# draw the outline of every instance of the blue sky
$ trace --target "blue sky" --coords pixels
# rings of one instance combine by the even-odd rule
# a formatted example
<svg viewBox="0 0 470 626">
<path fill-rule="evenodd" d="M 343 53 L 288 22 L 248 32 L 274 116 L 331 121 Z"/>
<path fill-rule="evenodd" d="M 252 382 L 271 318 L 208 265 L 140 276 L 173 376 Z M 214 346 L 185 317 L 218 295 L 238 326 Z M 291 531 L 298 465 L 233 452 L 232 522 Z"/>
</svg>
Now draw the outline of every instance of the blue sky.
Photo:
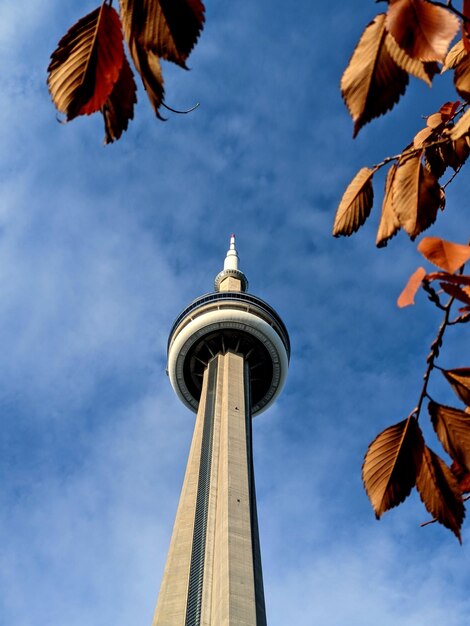
<svg viewBox="0 0 470 626">
<path fill-rule="evenodd" d="M 151 623 L 192 432 L 193 417 L 174 396 L 165 374 L 166 338 L 174 318 L 191 299 L 209 290 L 221 266 L 231 232 L 236 232 L 242 268 L 250 280 L 250 290 L 277 308 L 291 333 L 292 357 L 288 380 L 281 398 L 254 423 L 256 475 L 268 621 L 271 626 L 373 626 L 461 626 L 468 623 L 469 535 L 465 526 L 463 548 L 442 526 L 418 527 L 428 516 L 416 495 L 377 522 L 361 485 L 360 468 L 367 445 L 381 429 L 404 418 L 416 403 L 427 349 L 440 320 L 421 295 L 415 308 L 399 312 L 394 302 L 409 274 L 422 262 L 413 245 L 400 233 L 383 252 L 374 248 L 379 202 L 368 224 L 351 240 L 330 237 L 335 208 L 346 185 L 359 168 L 400 151 L 423 123 L 421 118 L 452 97 L 447 77 L 430 90 L 412 78 L 408 94 L 390 115 L 365 128 L 353 143 L 351 122 L 339 95 L 339 77 L 365 24 L 384 6 L 367 1 L 353 3 L 207 2 L 207 26 L 189 62 L 191 72 L 165 65 L 167 103 L 179 109 L 202 103 L 196 112 L 161 123 L 154 119 L 142 88 L 134 122 L 120 141 L 104 149 L 102 122 L 97 116 L 59 125 L 44 82 L 48 58 L 65 30 L 96 3 L 29 0 L 27 11 L 21 3 L 3 0 L 0 9 L 0 191 L 0 315 L 1 491 L 0 624 L 7 626 L 137 626 Z M 468 181 L 465 170 L 449 189 L 447 210 L 429 232 L 464 242 L 468 239 Z M 442 366 L 464 366 L 468 330 L 450 333 Z M 435 398 L 452 404 L 453 394 L 435 377 Z M 434 449 L 440 450 L 424 424 Z"/>
</svg>

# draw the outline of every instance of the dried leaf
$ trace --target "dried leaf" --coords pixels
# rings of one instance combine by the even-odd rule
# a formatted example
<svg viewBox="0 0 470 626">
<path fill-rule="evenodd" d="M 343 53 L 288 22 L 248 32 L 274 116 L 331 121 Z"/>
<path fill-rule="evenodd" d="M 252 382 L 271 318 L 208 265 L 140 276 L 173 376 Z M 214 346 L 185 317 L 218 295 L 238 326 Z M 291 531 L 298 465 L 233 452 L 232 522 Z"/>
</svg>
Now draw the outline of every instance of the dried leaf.
<svg viewBox="0 0 470 626">
<path fill-rule="evenodd" d="M 456 151 L 454 145 L 456 143 L 450 140 L 441 144 L 439 147 L 444 163 L 449 167 L 456 171 L 460 168 L 462 164 Z"/>
<path fill-rule="evenodd" d="M 385 40 L 385 44 L 388 52 L 397 65 L 410 74 L 422 80 L 431 88 L 432 83 L 432 78 L 437 72 L 437 68 L 416 58 L 409 56 L 406 51 L 401 48 L 390 33 L 387 33 Z"/>
<path fill-rule="evenodd" d="M 389 4 L 386 21 L 386 28 L 393 36 L 400 47 L 412 57 L 424 61 L 434 61 L 443 62 L 450 44 L 456 35 L 460 25 L 459 20 L 446 9 L 436 6 L 425 0 L 395 0 Z"/>
<path fill-rule="evenodd" d="M 470 471 L 470 415 L 464 411 L 443 405 L 430 401 L 428 405 L 429 412 L 434 429 L 444 449 L 454 461 L 455 460 L 468 471 Z"/>
<path fill-rule="evenodd" d="M 423 267 L 419 267 L 410 277 L 405 287 L 401 293 L 397 301 L 398 307 L 403 308 L 407 306 L 414 305 L 415 303 L 414 299 L 416 294 L 422 283 L 423 279 L 426 275 L 426 271 Z"/>
<path fill-rule="evenodd" d="M 470 292 L 469 288 L 462 288 L 454 284 L 442 282 L 439 284 L 443 291 L 444 291 L 453 298 L 458 300 L 466 305 L 470 305 Z"/>
<path fill-rule="evenodd" d="M 367 494 L 378 519 L 386 511 L 404 501 L 414 487 L 421 460 L 424 443 L 421 431 L 415 418 L 410 417 L 405 420 L 384 430 L 370 445 L 365 457 L 362 469 L 362 477 Z"/>
<path fill-rule="evenodd" d="M 422 152 L 418 152 L 412 155 L 406 154 L 399 159 L 397 171 L 394 180 L 392 192 L 394 211 L 402 227 L 413 240 L 434 222 L 441 203 L 440 185 L 432 172 L 422 166 L 421 161 Z"/>
<path fill-rule="evenodd" d="M 436 280 L 444 280 L 445 282 L 449 282 L 460 285 L 465 285 L 470 286 L 470 275 L 460 274 L 450 274 L 446 272 L 435 272 L 427 274 L 427 280 L 431 281 Z"/>
<path fill-rule="evenodd" d="M 68 122 L 79 115 L 94 113 L 102 107 L 110 95 L 119 76 L 124 57 L 123 40 L 120 20 L 116 11 L 104 2 L 103 5 L 79 20 L 60 41 L 56 50 L 52 55 L 48 70 L 48 86 L 52 99 L 58 110 L 66 114 Z"/>
<path fill-rule="evenodd" d="M 425 147 L 424 152 L 424 160 L 426 168 L 438 179 L 443 175 L 447 167 L 447 164 L 444 159 L 441 149 L 440 145 L 431 146 Z"/>
<path fill-rule="evenodd" d="M 428 261 L 447 272 L 452 274 L 470 259 L 470 246 L 458 244 L 436 237 L 425 237 L 420 242 L 418 246 L 419 251 Z"/>
<path fill-rule="evenodd" d="M 465 135 L 467 135 L 470 131 L 470 107 L 459 119 L 455 125 L 450 132 L 450 136 L 452 140 L 456 140 Z"/>
<path fill-rule="evenodd" d="M 470 101 L 470 55 L 467 53 L 465 57 L 455 66 L 454 73 L 454 83 L 456 90 L 460 96 L 466 100 L 466 101 Z"/>
<path fill-rule="evenodd" d="M 120 74 L 111 94 L 104 105 L 102 110 L 105 126 L 105 144 L 108 144 L 120 138 L 122 134 L 128 127 L 129 120 L 133 119 L 134 105 L 137 101 L 136 96 L 136 86 L 130 66 L 126 58 L 124 58 Z"/>
<path fill-rule="evenodd" d="M 470 153 L 470 148 L 466 137 L 461 137 L 453 142 L 453 149 L 455 153 L 459 166 L 463 165 L 466 161 Z"/>
<path fill-rule="evenodd" d="M 400 228 L 399 222 L 393 210 L 392 195 L 393 180 L 397 168 L 395 164 L 392 164 L 388 171 L 385 186 L 385 192 L 382 207 L 382 212 L 377 234 L 376 243 L 377 247 L 382 247 L 386 246 L 389 240 L 397 233 Z"/>
<path fill-rule="evenodd" d="M 466 51 L 470 51 L 470 38 L 469 25 L 467 21 L 463 19 L 462 24 L 462 37 Z M 463 5 L 462 12 L 465 18 L 468 20 L 470 19 L 470 0 L 463 0 Z"/>
<path fill-rule="evenodd" d="M 364 167 L 358 172 L 345 191 L 337 210 L 333 227 L 333 235 L 336 237 L 343 235 L 349 236 L 360 228 L 363 224 L 369 215 L 373 204 L 373 194 L 372 177 L 376 170 Z"/>
<path fill-rule="evenodd" d="M 444 125 L 444 120 L 442 115 L 439 111 L 427 117 L 427 127 L 431 129 L 436 129 Z"/>
<path fill-rule="evenodd" d="M 443 121 L 447 122 L 449 120 L 454 116 L 457 110 L 460 105 L 460 101 L 458 100 L 456 101 L 450 101 L 445 103 L 440 107 L 439 112 L 442 117 Z"/>
<path fill-rule="evenodd" d="M 430 127 L 425 127 L 418 132 L 415 136 L 413 140 L 413 147 L 417 149 L 421 149 L 425 143 L 433 134 L 433 129 Z"/>
<path fill-rule="evenodd" d="M 162 120 L 164 119 L 159 112 L 159 108 L 164 100 L 164 92 L 163 79 L 160 62 L 158 55 L 148 48 L 142 45 L 139 40 L 125 30 L 125 34 L 131 56 L 135 67 L 141 78 L 151 104 L 157 117 Z"/>
<path fill-rule="evenodd" d="M 443 72 L 450 69 L 453 69 L 467 56 L 467 52 L 464 45 L 463 41 L 459 40 L 450 50 L 446 56 L 443 66 L 442 71 Z"/>
<path fill-rule="evenodd" d="M 470 472 L 468 472 L 463 468 L 455 461 L 453 461 L 450 468 L 458 483 L 459 489 L 462 494 L 470 492 Z"/>
<path fill-rule="evenodd" d="M 443 374 L 452 387 L 454 391 L 463 403 L 470 407 L 470 368 L 457 368 L 450 370 L 442 370 Z"/>
<path fill-rule="evenodd" d="M 385 14 L 379 14 L 365 29 L 346 69 L 341 80 L 341 92 L 354 123 L 354 136 L 356 136 L 361 127 L 374 118 L 383 114 L 394 106 L 404 92 L 408 83 L 408 74 L 395 63 L 389 53 L 385 44 L 386 33 L 385 28 Z"/>
<path fill-rule="evenodd" d="M 426 446 L 424 446 L 420 468 L 417 478 L 416 485 L 422 501 L 430 514 L 440 523 L 451 530 L 461 543 L 460 529 L 465 515 L 465 511 L 461 494 L 457 481 L 449 468 L 439 456 Z"/>
<path fill-rule="evenodd" d="M 121 12 L 127 41 L 134 39 L 138 43 L 138 47 L 149 52 L 158 57 L 175 63 L 186 69 L 186 61 L 194 46 L 203 28 L 205 17 L 205 9 L 201 0 L 120 0 Z"/>
</svg>

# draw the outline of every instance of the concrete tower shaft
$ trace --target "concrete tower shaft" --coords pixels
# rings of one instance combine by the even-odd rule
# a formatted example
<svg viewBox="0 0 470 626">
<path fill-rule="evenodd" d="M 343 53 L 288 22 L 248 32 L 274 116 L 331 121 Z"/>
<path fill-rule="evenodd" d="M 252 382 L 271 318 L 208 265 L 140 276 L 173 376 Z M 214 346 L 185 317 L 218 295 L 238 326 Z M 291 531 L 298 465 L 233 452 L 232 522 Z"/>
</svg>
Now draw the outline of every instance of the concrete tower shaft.
<svg viewBox="0 0 470 626">
<path fill-rule="evenodd" d="M 202 296 L 189 305 L 175 321 L 168 342 L 168 372 L 173 388 L 185 405 L 197 412 L 193 438 L 159 596 L 152 626 L 266 626 L 266 618 L 257 517 L 252 448 L 252 415 L 267 408 L 279 393 L 286 377 L 290 350 L 287 330 L 276 312 L 263 301 L 243 292 L 248 283 L 240 268 L 233 235 L 223 269 L 216 278 L 216 292 Z"/>
</svg>

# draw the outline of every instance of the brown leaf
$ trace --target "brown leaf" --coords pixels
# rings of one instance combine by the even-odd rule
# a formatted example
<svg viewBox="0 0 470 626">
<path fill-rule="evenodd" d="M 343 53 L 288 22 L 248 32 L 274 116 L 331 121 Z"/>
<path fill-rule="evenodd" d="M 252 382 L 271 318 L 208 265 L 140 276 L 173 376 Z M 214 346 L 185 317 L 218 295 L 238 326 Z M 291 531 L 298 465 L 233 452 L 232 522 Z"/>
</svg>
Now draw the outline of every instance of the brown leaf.
<svg viewBox="0 0 470 626">
<path fill-rule="evenodd" d="M 365 457 L 362 469 L 362 477 L 367 494 L 378 519 L 386 511 L 404 501 L 414 487 L 421 460 L 424 443 L 421 431 L 415 418 L 411 416 L 401 422 L 389 427 L 379 434 L 369 447 Z"/>
<path fill-rule="evenodd" d="M 464 43 L 465 49 L 470 52 L 470 38 L 469 25 L 467 21 L 463 19 L 462 24 L 462 36 Z M 463 0 L 463 5 L 462 12 L 465 18 L 468 20 L 470 19 L 470 0 Z"/>
<path fill-rule="evenodd" d="M 470 292 L 468 287 L 462 288 L 454 284 L 445 283 L 441 281 L 440 286 L 447 294 L 465 304 L 466 305 L 470 305 Z"/>
<path fill-rule="evenodd" d="M 450 136 L 452 140 L 456 140 L 465 135 L 467 135 L 470 131 L 470 107 L 459 119 L 455 125 L 450 132 Z"/>
<path fill-rule="evenodd" d="M 406 154 L 399 159 L 398 166 L 393 185 L 393 205 L 394 211 L 402 227 L 413 240 L 434 222 L 441 203 L 440 185 L 432 172 L 422 166 L 421 161 L 422 151 L 411 155 Z"/>
<path fill-rule="evenodd" d="M 403 308 L 415 304 L 414 298 L 416 294 L 422 283 L 423 279 L 426 275 L 426 271 L 423 267 L 419 267 L 410 277 L 405 287 L 398 298 L 397 303 L 398 307 Z"/>
<path fill-rule="evenodd" d="M 459 40 L 450 50 L 446 56 L 443 66 L 442 71 L 443 72 L 450 69 L 453 69 L 467 56 L 467 52 L 464 45 L 463 41 Z"/>
<path fill-rule="evenodd" d="M 381 217 L 377 233 L 376 243 L 377 247 L 382 247 L 386 246 L 389 240 L 397 233 L 400 228 L 399 222 L 393 210 L 392 195 L 393 180 L 397 168 L 395 164 L 392 164 L 388 171 L 385 186 L 384 200 L 383 200 Z"/>
<path fill-rule="evenodd" d="M 427 117 L 427 127 L 434 130 L 444 125 L 444 120 L 442 114 L 438 112 Z"/>
<path fill-rule="evenodd" d="M 364 167 L 358 172 L 345 191 L 337 210 L 333 227 L 333 235 L 336 237 L 343 235 L 348 236 L 359 229 L 363 224 L 369 215 L 373 204 L 373 194 L 372 177 L 376 170 Z"/>
<path fill-rule="evenodd" d="M 463 165 L 466 161 L 470 153 L 470 148 L 466 137 L 461 137 L 453 142 L 453 149 L 457 159 L 459 166 Z"/>
<path fill-rule="evenodd" d="M 444 159 L 441 149 L 440 145 L 434 145 L 425 147 L 424 152 L 424 162 L 426 167 L 437 179 L 441 177 L 444 173 L 447 167 L 447 164 Z"/>
<path fill-rule="evenodd" d="M 429 127 L 425 127 L 418 132 L 415 136 L 413 140 L 413 147 L 417 149 L 421 149 L 426 142 L 433 134 L 433 129 Z"/>
<path fill-rule="evenodd" d="M 450 140 L 442 143 L 439 147 L 441 152 L 442 158 L 447 167 L 451 167 L 455 172 L 461 167 L 462 163 L 455 149 L 455 142 Z M 464 138 L 459 138 L 462 140 L 466 143 Z"/>
<path fill-rule="evenodd" d="M 431 87 L 433 78 L 437 71 L 435 67 L 416 58 L 409 56 L 406 51 L 401 48 L 390 33 L 386 33 L 385 44 L 388 52 L 397 65 L 410 74 L 424 81 L 427 85 Z"/>
<path fill-rule="evenodd" d="M 450 101 L 443 104 L 439 109 L 439 113 L 442 117 L 443 121 L 447 122 L 449 120 L 454 116 L 457 110 L 460 105 L 460 101 L 458 100 L 456 101 Z"/>
<path fill-rule="evenodd" d="M 455 460 L 468 471 L 470 471 L 470 415 L 462 410 L 438 404 L 431 400 L 428 405 L 428 409 L 434 429 L 444 449 L 454 461 Z"/>
<path fill-rule="evenodd" d="M 453 461 L 450 467 L 451 470 L 457 480 L 459 488 L 462 494 L 470 492 L 470 472 L 468 472 L 463 468 L 455 461 Z"/>
<path fill-rule="evenodd" d="M 103 5 L 79 20 L 60 41 L 56 50 L 52 55 L 48 70 L 48 86 L 52 99 L 58 110 L 66 114 L 68 122 L 79 115 L 94 113 L 102 107 L 111 93 L 118 78 L 124 58 L 123 39 L 120 20 L 116 11 L 104 2 Z"/>
<path fill-rule="evenodd" d="M 120 0 L 121 11 L 126 39 L 128 42 L 132 39 L 136 40 L 139 47 L 155 56 L 175 63 L 186 68 L 186 61 L 194 46 L 203 28 L 205 17 L 205 8 L 201 0 Z"/>
<path fill-rule="evenodd" d="M 395 0 L 389 4 L 386 21 L 387 30 L 391 33 L 400 47 L 412 57 L 425 61 L 434 61 L 443 62 L 450 44 L 456 35 L 460 25 L 459 20 L 446 9 L 436 6 L 425 0 Z"/>
<path fill-rule="evenodd" d="M 105 144 L 108 144 L 120 138 L 122 134 L 128 127 L 129 120 L 133 119 L 134 109 L 134 105 L 137 101 L 136 96 L 136 85 L 134 80 L 132 71 L 126 58 L 124 56 L 120 74 L 111 94 L 104 105 L 102 110 L 105 126 Z"/>
<path fill-rule="evenodd" d="M 430 514 L 440 523 L 451 530 L 461 543 L 460 529 L 465 515 L 465 511 L 461 494 L 457 481 L 449 468 L 439 456 L 426 446 L 424 446 L 420 468 L 417 477 L 416 485 L 422 501 Z"/>
<path fill-rule="evenodd" d="M 417 247 L 419 251 L 428 261 L 447 272 L 452 274 L 470 259 L 470 246 L 458 244 L 436 237 L 424 237 L 420 242 Z"/>
<path fill-rule="evenodd" d="M 441 370 L 443 374 L 452 387 L 454 391 L 463 403 L 470 407 L 470 368 L 457 368 L 450 370 Z"/>
<path fill-rule="evenodd" d="M 121 10 L 123 17 L 123 23 L 124 33 L 134 65 L 141 78 L 151 104 L 157 117 L 162 120 L 164 119 L 159 112 L 159 109 L 164 100 L 164 92 L 163 79 L 160 62 L 158 55 L 152 50 L 151 45 L 147 42 L 145 24 L 143 28 L 143 35 L 139 30 L 140 23 L 137 19 L 137 25 L 133 25 L 132 18 L 134 14 L 132 11 L 125 12 L 124 4 L 134 5 L 134 0 L 120 0 Z M 136 16 L 141 14 L 137 11 Z"/>
<path fill-rule="evenodd" d="M 460 96 L 466 100 L 466 101 L 470 101 L 470 55 L 467 53 L 465 57 L 455 66 L 454 73 L 454 83 L 456 90 Z"/>
<path fill-rule="evenodd" d="M 391 109 L 405 91 L 408 81 L 408 74 L 395 63 L 389 53 L 385 44 L 386 33 L 385 28 L 385 14 L 379 14 L 365 29 L 346 69 L 341 80 L 341 92 L 354 123 L 354 135 L 355 137 L 363 125 Z"/>
<path fill-rule="evenodd" d="M 445 282 L 449 282 L 460 285 L 465 285 L 470 286 L 470 275 L 460 274 L 450 274 L 446 272 L 435 272 L 427 274 L 427 280 L 431 281 L 436 280 L 444 280 Z"/>
</svg>

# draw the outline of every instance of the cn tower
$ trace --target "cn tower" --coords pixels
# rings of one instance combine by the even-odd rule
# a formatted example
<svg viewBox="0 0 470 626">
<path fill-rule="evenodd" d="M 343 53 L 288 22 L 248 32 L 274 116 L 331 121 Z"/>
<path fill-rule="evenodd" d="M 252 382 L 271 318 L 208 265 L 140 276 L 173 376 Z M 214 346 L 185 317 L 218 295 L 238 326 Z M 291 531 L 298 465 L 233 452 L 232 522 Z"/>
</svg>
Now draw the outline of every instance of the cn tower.
<svg viewBox="0 0 470 626">
<path fill-rule="evenodd" d="M 267 409 L 275 400 L 284 385 L 288 369 L 290 346 L 287 330 L 275 310 L 259 298 L 247 293 L 248 281 L 240 268 L 233 234 L 222 271 L 215 277 L 215 291 L 199 297 L 186 307 L 175 321 L 168 339 L 168 373 L 172 387 L 182 402 L 197 415 L 186 471 L 152 626 L 266 626 L 266 616 L 259 539 L 252 451 L 252 417 Z"/>
</svg>

